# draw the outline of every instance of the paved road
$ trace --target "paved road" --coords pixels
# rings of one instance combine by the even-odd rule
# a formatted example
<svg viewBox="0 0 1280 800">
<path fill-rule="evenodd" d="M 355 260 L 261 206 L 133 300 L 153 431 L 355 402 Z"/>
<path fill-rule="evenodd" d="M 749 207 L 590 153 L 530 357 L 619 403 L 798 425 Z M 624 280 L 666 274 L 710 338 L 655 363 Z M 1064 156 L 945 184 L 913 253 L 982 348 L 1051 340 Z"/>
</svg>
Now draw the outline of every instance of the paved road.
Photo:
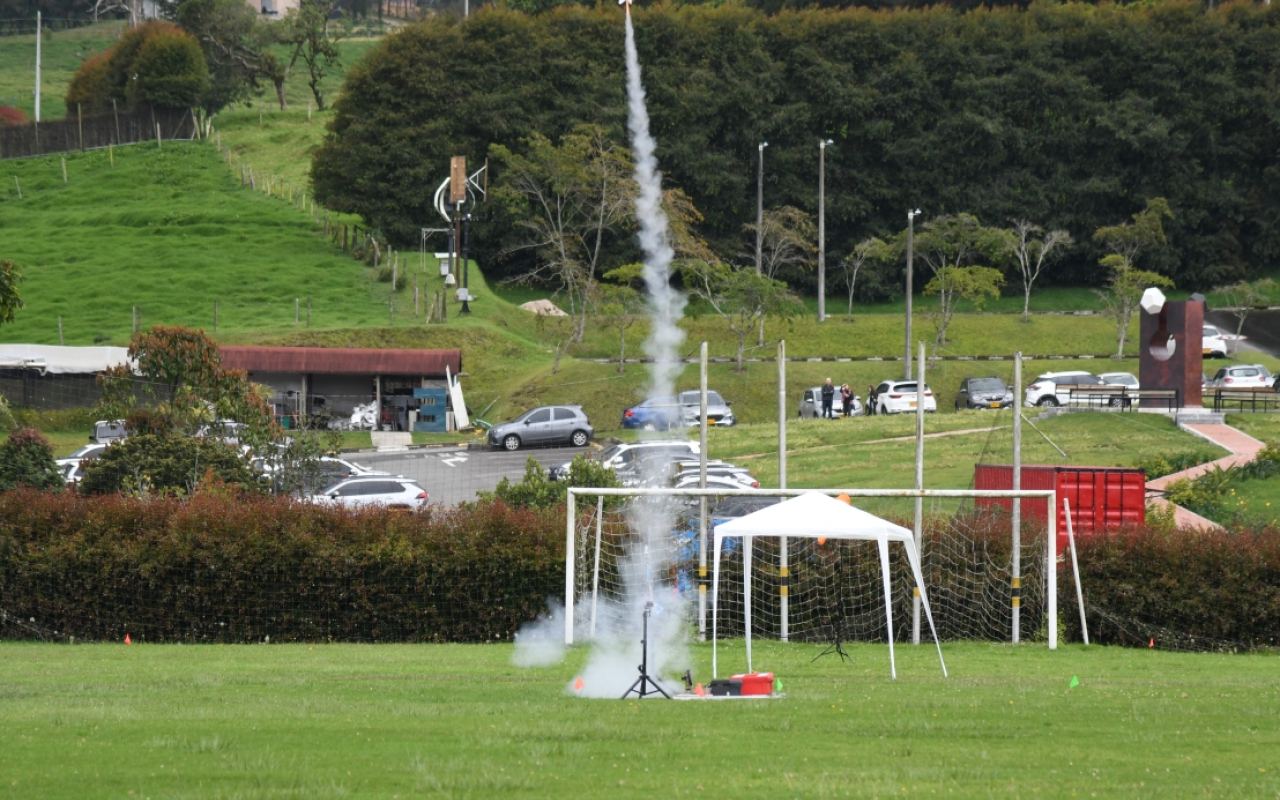
<svg viewBox="0 0 1280 800">
<path fill-rule="evenodd" d="M 1254 311 L 1248 315 L 1241 333 L 1249 339 L 1239 344 L 1239 350 L 1242 356 L 1246 351 L 1258 351 L 1280 358 L 1280 311 Z M 1223 331 L 1234 333 L 1239 320 L 1229 312 L 1212 311 L 1206 314 L 1206 321 Z"/>
<path fill-rule="evenodd" d="M 532 456 L 545 468 L 569 461 L 591 448 L 559 448 L 525 449 L 514 452 L 495 450 L 472 450 L 444 448 L 385 453 L 353 453 L 343 457 L 368 467 L 416 479 L 428 492 L 431 502 L 452 505 L 475 498 L 477 492 L 493 490 L 503 476 L 517 481 L 523 476 L 527 459 Z"/>
</svg>

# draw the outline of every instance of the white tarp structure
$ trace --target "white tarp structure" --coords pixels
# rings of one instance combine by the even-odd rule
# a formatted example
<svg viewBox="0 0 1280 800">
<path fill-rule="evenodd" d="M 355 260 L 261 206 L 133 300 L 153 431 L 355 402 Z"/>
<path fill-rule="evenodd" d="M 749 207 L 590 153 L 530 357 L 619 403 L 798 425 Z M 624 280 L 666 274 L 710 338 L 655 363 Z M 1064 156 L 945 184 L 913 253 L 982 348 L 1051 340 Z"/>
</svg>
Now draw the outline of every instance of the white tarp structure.
<svg viewBox="0 0 1280 800">
<path fill-rule="evenodd" d="M 132 365 L 128 358 L 126 347 L 76 347 L 26 344 L 0 344 L 0 368 L 11 369 L 35 369 L 47 374 L 95 374 L 115 366 L 125 364 Z"/>
<path fill-rule="evenodd" d="M 892 609 L 892 595 L 889 567 L 889 542 L 900 542 L 905 549 L 937 649 L 943 675 L 947 674 L 924 585 L 919 559 L 912 531 L 877 517 L 846 502 L 812 491 L 715 527 L 712 586 L 713 677 L 717 677 L 717 612 L 722 543 L 725 538 L 738 537 L 742 538 L 745 625 L 747 666 L 751 672 L 751 556 L 753 539 L 759 537 L 845 539 L 877 541 L 884 589 L 891 676 L 896 679 Z"/>
</svg>

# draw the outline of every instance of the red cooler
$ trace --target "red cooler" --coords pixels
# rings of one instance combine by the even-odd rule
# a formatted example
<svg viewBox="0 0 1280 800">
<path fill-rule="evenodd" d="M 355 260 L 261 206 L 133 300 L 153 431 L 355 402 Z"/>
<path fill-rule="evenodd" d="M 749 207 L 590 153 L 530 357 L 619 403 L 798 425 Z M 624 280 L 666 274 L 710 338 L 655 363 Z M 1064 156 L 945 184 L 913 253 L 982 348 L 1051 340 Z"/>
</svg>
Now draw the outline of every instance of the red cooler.
<svg viewBox="0 0 1280 800">
<path fill-rule="evenodd" d="M 732 680 L 741 681 L 741 696 L 752 696 L 769 695 L 773 693 L 774 673 L 756 673 L 739 674 L 732 676 Z"/>
</svg>

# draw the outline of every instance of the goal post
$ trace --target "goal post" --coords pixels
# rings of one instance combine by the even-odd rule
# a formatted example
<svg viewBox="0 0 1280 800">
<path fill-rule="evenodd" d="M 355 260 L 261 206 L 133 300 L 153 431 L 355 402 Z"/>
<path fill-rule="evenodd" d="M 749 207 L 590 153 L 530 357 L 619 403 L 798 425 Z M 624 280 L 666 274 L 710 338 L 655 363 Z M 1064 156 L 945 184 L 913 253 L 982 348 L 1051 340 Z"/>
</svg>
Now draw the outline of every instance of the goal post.
<svg viewBox="0 0 1280 800">
<path fill-rule="evenodd" d="M 605 526 L 606 497 L 631 502 L 645 498 L 671 498 L 674 504 L 738 498 L 790 498 L 815 491 L 830 496 L 846 495 L 852 498 L 1009 501 L 1016 508 L 1025 500 L 1043 500 L 1050 511 L 1045 517 L 1045 539 L 1042 582 L 1044 599 L 1045 636 L 1049 650 L 1057 650 L 1057 535 L 1056 492 L 1052 490 L 898 489 L 796 489 L 604 488 L 570 487 L 567 492 L 565 575 L 565 644 L 572 645 L 575 640 L 575 625 L 580 624 L 583 638 L 594 636 L 602 597 L 601 570 L 617 564 L 622 557 L 617 553 L 607 554 L 602 568 L 602 542 L 607 538 L 625 536 L 626 522 L 620 518 Z M 965 590 L 990 611 L 992 587 L 1007 578 L 992 576 L 988 564 L 971 567 L 985 584 Z M 677 530 L 671 530 L 669 552 L 678 555 L 682 546 L 708 553 L 713 530 L 700 531 L 696 523 L 686 532 L 696 536 L 697 541 L 677 542 Z M 799 614 L 796 590 L 798 554 L 792 553 L 789 574 L 782 577 L 781 586 L 791 584 L 789 612 Z M 1002 586 L 1012 590 L 1011 602 L 1007 604 L 1012 632 L 1013 607 L 1029 599 L 1015 582 L 1009 581 Z M 979 557 L 986 552 L 982 543 L 967 543 L 952 560 Z M 691 603 L 697 610 L 699 629 L 707 629 L 704 616 L 708 604 Z M 704 592 L 710 576 L 697 575 L 698 594 Z M 835 601 L 825 599 L 823 604 L 847 607 L 848 601 L 842 596 Z M 838 584 L 848 580 L 840 576 L 841 565 L 838 555 L 834 567 Z M 591 517 L 584 522 L 579 515 L 579 500 L 595 500 L 583 504 L 582 513 Z M 919 552 L 923 561 L 930 556 L 927 543 Z M 779 620 L 779 628 L 786 631 L 789 620 Z M 776 615 L 787 613 L 780 604 Z M 779 575 L 776 567 L 769 575 Z M 682 572 L 680 580 L 689 579 Z"/>
</svg>

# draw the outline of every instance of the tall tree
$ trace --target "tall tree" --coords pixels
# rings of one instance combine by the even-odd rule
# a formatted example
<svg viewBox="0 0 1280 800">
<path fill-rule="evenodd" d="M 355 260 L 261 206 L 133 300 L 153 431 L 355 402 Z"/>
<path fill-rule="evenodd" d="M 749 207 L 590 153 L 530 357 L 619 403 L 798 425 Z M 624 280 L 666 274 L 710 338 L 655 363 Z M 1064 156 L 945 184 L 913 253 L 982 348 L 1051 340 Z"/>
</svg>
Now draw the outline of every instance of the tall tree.
<svg viewBox="0 0 1280 800">
<path fill-rule="evenodd" d="M 635 286 L 643 283 L 643 264 L 631 264 L 609 271 L 603 276 L 609 283 L 601 285 L 601 298 L 598 308 L 601 324 L 618 332 L 620 346 L 617 372 L 625 372 L 626 332 L 644 318 L 647 306 L 645 298 Z"/>
<path fill-rule="evenodd" d="M 1118 346 L 1116 357 L 1122 358 L 1130 321 L 1145 289 L 1150 287 L 1173 288 L 1175 283 L 1167 277 L 1153 271 L 1138 269 L 1136 265 L 1139 256 L 1165 245 L 1167 240 L 1162 221 L 1174 217 L 1165 198 L 1148 199 L 1146 209 L 1135 214 L 1131 223 L 1099 228 L 1094 235 L 1094 240 L 1105 247 L 1108 253 L 1098 262 L 1110 272 L 1107 290 L 1097 292 L 1104 302 L 1108 313 L 1115 321 Z"/>
<path fill-rule="evenodd" d="M 285 58 L 278 57 L 274 49 L 280 41 L 281 28 L 275 27 L 276 23 L 263 21 L 243 0 L 185 0 L 178 6 L 177 17 L 180 24 L 197 38 L 211 67 L 214 78 L 227 83 L 215 86 L 215 96 L 232 100 L 259 94 L 265 81 L 273 86 L 280 109 L 287 109 L 284 84 L 301 54 L 305 44 L 302 40 L 286 41 Z"/>
<path fill-rule="evenodd" d="M 307 69 L 309 86 L 319 110 L 325 110 L 325 99 L 321 84 L 325 76 L 338 64 L 341 53 L 338 44 L 341 33 L 341 0 L 301 0 L 298 7 L 290 11 L 281 23 L 276 37 L 281 43 L 295 47 Z"/>
<path fill-rule="evenodd" d="M 935 336 L 933 344 L 933 355 L 937 355 L 938 347 L 947 343 L 946 333 L 956 309 L 956 300 L 968 300 L 980 311 L 987 298 L 998 299 L 1005 278 L 998 269 L 980 266 L 945 266 L 924 287 L 923 294 L 928 295 L 934 294 L 951 298 L 945 304 L 941 302 L 936 310 L 931 312 L 935 325 Z"/>
<path fill-rule="evenodd" d="M 864 266 L 869 262 L 883 261 L 893 257 L 893 248 L 881 239 L 872 237 L 858 243 L 850 254 L 839 262 L 839 267 L 845 279 L 848 303 L 847 314 L 847 320 L 852 322 L 852 309 L 858 276 Z"/>
<path fill-rule="evenodd" d="M 1045 234 L 1042 227 L 1024 220 L 1015 220 L 1011 229 L 1007 248 L 1017 260 L 1022 278 L 1024 293 L 1024 307 L 1022 320 L 1025 324 L 1029 318 L 1029 300 L 1033 285 L 1040 275 L 1044 267 L 1052 258 L 1060 256 L 1065 250 L 1073 244 L 1073 239 L 1066 230 L 1053 230 Z"/>
<path fill-rule="evenodd" d="M 784 283 L 755 272 L 753 268 L 739 268 L 723 263 L 690 262 L 681 269 L 685 284 L 693 294 L 705 301 L 727 324 L 737 339 L 737 372 L 743 371 L 746 336 L 761 325 L 766 315 L 787 321 L 801 313 L 804 307 Z"/>
<path fill-rule="evenodd" d="M 946 328 L 954 314 L 956 301 L 965 297 L 960 293 L 972 291 L 975 285 L 986 286 L 988 282 L 984 273 L 963 271 L 981 257 L 996 258 L 1007 246 L 1007 237 L 1003 230 L 983 226 L 976 216 L 966 213 L 937 217 L 925 223 L 915 238 L 915 252 L 933 274 L 926 288 L 939 297 L 939 307 L 935 317 L 938 322 L 934 348 L 945 341 Z M 900 248 L 905 243 L 906 231 L 897 237 L 897 243 Z"/>
<path fill-rule="evenodd" d="M 534 251 L 536 262 L 532 269 L 512 280 L 525 282 L 550 281 L 566 296 L 573 325 L 571 342 L 580 342 L 598 283 L 596 275 L 606 243 L 630 226 L 636 193 L 630 151 L 613 143 L 599 126 L 581 126 L 555 144 L 539 133 L 526 138 L 524 152 L 517 153 L 499 144 L 490 149 L 491 156 L 501 168 L 493 193 L 515 219 L 517 227 L 525 234 L 516 249 Z"/>
</svg>

